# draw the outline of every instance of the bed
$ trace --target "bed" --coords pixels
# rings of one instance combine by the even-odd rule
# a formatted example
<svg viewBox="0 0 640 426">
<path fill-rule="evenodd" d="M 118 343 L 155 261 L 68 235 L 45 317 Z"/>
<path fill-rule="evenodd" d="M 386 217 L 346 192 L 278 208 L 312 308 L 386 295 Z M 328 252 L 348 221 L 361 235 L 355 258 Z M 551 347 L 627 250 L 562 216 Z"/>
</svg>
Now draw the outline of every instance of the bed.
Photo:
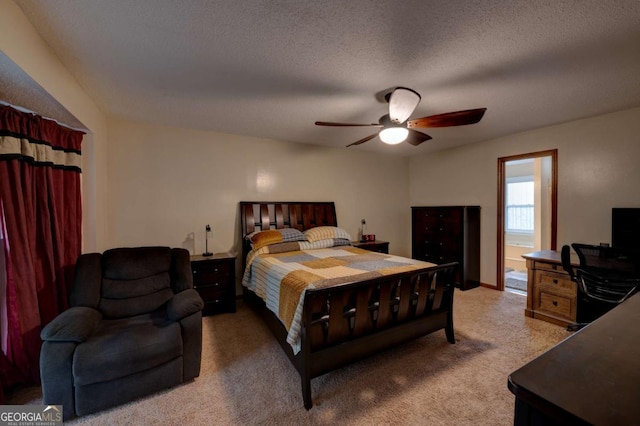
<svg viewBox="0 0 640 426">
<path fill-rule="evenodd" d="M 396 256 L 370 252 L 350 246 L 337 223 L 335 204 L 331 202 L 240 202 L 241 233 L 243 240 L 243 299 L 260 313 L 301 377 L 303 403 L 306 410 L 312 407 L 311 380 L 354 361 L 424 335 L 443 329 L 449 343 L 455 343 L 452 312 L 456 263 L 437 265 Z M 327 267 L 336 266 L 336 262 L 343 266 L 333 268 L 348 270 L 347 275 L 324 280 L 315 275 Z M 275 273 L 283 283 L 289 279 L 293 284 L 293 290 L 275 285 L 273 276 L 266 277 L 267 271 Z M 332 231 L 333 243 L 328 245 L 322 235 Z M 301 232 L 309 241 L 295 240 Z M 284 240 L 263 237 L 275 234 Z M 300 271 L 291 265 L 303 264 Z M 251 282 L 263 278 L 264 284 Z M 309 264 L 314 267 L 309 279 Z M 383 269 L 371 270 L 374 265 Z M 269 244 L 270 239 L 277 242 Z"/>
</svg>

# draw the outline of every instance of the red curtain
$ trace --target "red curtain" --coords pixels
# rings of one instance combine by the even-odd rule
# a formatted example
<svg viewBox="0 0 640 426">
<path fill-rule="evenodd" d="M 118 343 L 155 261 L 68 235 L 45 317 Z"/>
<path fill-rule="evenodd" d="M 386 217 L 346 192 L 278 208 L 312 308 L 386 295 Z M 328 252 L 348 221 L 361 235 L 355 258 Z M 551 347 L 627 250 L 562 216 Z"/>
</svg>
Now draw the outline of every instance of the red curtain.
<svg viewBox="0 0 640 426">
<path fill-rule="evenodd" d="M 0 351 L 0 404 L 2 399 L 2 389 L 19 383 L 34 384 L 39 382 L 40 329 L 68 306 L 67 298 L 72 278 L 74 264 L 81 251 L 81 212 L 80 159 L 83 133 L 61 126 L 55 122 L 29 113 L 25 113 L 4 105 L 0 105 L 0 200 L 6 232 L 5 238 L 6 283 L 5 302 L 6 306 L 8 335 L 6 352 Z"/>
</svg>

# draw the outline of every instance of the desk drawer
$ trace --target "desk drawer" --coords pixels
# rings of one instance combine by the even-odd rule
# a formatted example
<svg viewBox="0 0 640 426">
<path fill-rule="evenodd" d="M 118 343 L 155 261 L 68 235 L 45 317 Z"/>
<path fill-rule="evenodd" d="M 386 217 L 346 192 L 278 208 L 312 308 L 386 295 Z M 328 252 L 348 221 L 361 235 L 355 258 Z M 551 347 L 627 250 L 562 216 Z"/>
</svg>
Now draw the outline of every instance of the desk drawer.
<svg viewBox="0 0 640 426">
<path fill-rule="evenodd" d="M 568 275 L 564 270 L 561 264 L 551 263 L 547 262 L 535 261 L 534 264 L 534 268 L 539 270 L 550 271 L 565 274 L 568 278 Z"/>
<path fill-rule="evenodd" d="M 569 295 L 576 295 L 577 285 L 570 279 L 568 275 L 542 271 L 537 272 L 537 284 L 542 288 L 546 288 L 555 293 L 566 293 Z"/>
<path fill-rule="evenodd" d="M 538 301 L 539 302 L 538 309 L 541 311 L 545 311 L 572 320 L 575 318 L 575 314 L 572 314 L 573 299 L 544 291 L 540 291 Z"/>
</svg>

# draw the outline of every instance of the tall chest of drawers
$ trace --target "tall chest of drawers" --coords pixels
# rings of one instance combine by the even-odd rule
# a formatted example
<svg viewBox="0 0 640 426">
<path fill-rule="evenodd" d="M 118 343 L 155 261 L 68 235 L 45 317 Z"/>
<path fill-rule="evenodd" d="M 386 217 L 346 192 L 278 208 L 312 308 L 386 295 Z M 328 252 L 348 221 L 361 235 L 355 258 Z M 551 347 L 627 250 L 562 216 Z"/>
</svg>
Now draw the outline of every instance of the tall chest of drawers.
<svg viewBox="0 0 640 426">
<path fill-rule="evenodd" d="M 455 206 L 421 207 L 412 207 L 412 258 L 438 264 L 453 262 L 458 262 L 459 266 L 456 280 L 463 291 L 480 285 L 480 206 Z"/>
</svg>

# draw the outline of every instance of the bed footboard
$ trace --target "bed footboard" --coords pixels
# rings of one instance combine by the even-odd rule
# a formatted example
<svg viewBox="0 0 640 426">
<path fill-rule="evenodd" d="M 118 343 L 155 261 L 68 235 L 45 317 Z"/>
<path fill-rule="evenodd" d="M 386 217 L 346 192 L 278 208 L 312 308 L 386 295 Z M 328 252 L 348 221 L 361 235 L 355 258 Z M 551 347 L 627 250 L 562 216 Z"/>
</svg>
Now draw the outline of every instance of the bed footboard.
<svg viewBox="0 0 640 426">
<path fill-rule="evenodd" d="M 301 375 L 304 405 L 308 409 L 312 407 L 310 384 L 311 379 L 346 364 L 371 354 L 440 329 L 444 329 L 449 343 L 455 343 L 452 314 L 454 281 L 457 263 L 450 263 L 372 280 L 316 290 L 307 290 L 304 302 L 302 333 L 302 348 L 296 365 Z"/>
</svg>

